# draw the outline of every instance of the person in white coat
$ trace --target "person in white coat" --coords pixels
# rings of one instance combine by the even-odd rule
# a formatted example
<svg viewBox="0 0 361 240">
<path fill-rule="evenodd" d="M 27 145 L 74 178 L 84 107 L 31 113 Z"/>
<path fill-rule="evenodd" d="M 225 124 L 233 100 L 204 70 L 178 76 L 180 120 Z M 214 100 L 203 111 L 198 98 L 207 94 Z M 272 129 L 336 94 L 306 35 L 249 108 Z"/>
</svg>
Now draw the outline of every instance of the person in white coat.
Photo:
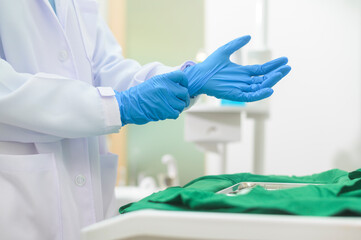
<svg viewBox="0 0 361 240">
<path fill-rule="evenodd" d="M 0 0 L 0 197 L 0 239 L 63 239 L 67 240 L 78 239 L 80 229 L 115 214 L 118 206 L 114 206 L 114 188 L 116 176 L 117 156 L 108 152 L 103 135 L 117 132 L 126 124 L 137 124 L 177 117 L 189 103 L 189 98 L 204 93 L 235 100 L 232 96 L 214 90 L 217 81 L 226 81 L 224 72 L 235 72 L 225 59 L 219 59 L 217 71 L 224 70 L 223 74 L 209 74 L 208 70 L 218 64 L 214 60 L 198 64 L 189 61 L 177 68 L 168 67 L 156 62 L 141 66 L 136 61 L 123 58 L 121 48 L 104 22 L 98 16 L 98 3 L 94 0 Z M 241 87 L 233 83 L 236 95 L 242 97 L 236 100 L 254 101 L 270 96 L 272 86 L 288 73 L 287 59 L 281 58 L 265 65 L 249 66 L 248 71 L 239 72 Z M 250 40 L 246 37 L 236 47 L 240 47 Z M 222 51 L 229 49 L 225 44 Z M 266 77 L 253 77 L 262 74 Z"/>
</svg>

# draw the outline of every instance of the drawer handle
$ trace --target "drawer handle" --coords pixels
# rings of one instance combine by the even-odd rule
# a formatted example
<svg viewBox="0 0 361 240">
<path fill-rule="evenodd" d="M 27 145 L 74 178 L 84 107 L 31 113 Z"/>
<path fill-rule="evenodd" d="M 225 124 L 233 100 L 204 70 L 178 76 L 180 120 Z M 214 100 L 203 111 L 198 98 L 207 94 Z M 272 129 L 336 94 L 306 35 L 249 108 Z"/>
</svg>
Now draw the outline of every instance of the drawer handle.
<svg viewBox="0 0 361 240">
<path fill-rule="evenodd" d="M 217 127 L 214 126 L 210 126 L 212 127 L 207 128 L 206 133 L 209 135 L 215 132 L 217 132 Z"/>
</svg>

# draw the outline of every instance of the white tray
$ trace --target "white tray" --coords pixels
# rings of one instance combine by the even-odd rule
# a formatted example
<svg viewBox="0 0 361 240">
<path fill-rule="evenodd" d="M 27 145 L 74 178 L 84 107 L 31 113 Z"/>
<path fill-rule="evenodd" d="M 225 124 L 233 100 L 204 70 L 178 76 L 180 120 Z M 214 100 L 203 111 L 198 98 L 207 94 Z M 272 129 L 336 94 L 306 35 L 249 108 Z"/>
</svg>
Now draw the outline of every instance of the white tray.
<svg viewBox="0 0 361 240">
<path fill-rule="evenodd" d="M 183 212 L 148 210 L 143 210 L 122 215 L 97 223 L 82 230 L 82 239 L 85 240 L 144 240 L 164 239 L 173 240 L 187 239 L 202 240 L 226 240 L 230 239 L 253 240 L 290 240 L 288 239 L 297 240 L 313 239 L 322 240 L 339 239 L 346 240 L 361 239 L 361 217 L 314 217 L 271 215 L 224 213 L 196 212 Z"/>
</svg>

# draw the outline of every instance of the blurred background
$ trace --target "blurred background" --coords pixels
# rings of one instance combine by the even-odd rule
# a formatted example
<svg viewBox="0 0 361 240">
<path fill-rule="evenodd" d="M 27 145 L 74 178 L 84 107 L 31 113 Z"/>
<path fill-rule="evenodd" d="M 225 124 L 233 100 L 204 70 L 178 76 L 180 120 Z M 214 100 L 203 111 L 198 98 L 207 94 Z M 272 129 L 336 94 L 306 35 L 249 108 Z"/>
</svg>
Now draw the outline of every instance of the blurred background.
<svg viewBox="0 0 361 240">
<path fill-rule="evenodd" d="M 241 0 L 99 0 L 102 16 L 107 20 L 112 31 L 123 48 L 125 57 L 134 59 L 143 64 L 158 61 L 170 66 L 178 66 L 187 60 L 201 61 L 218 47 L 237 37 L 248 34 L 252 36 L 252 41 L 234 56 L 234 61 L 241 64 L 254 63 L 263 63 L 263 59 L 287 56 L 293 69 L 289 75 L 274 87 L 275 92 L 271 98 L 261 103 L 232 106 L 232 113 L 240 114 L 239 139 L 228 141 L 220 140 L 221 151 L 216 141 L 211 143 L 219 149 L 215 151 L 207 151 L 185 137 L 185 127 L 193 122 L 186 122 L 187 113 L 183 113 L 178 120 L 168 120 L 140 126 L 132 125 L 122 128 L 120 133 L 109 136 L 111 151 L 119 155 L 118 186 L 130 185 L 135 186 L 146 180 L 144 184 L 160 185 L 177 172 L 178 183 L 182 185 L 195 178 L 207 174 L 246 172 L 255 172 L 254 158 L 261 158 L 261 167 L 259 173 L 270 174 L 305 175 L 336 168 L 347 170 L 353 170 L 361 167 L 361 0 L 271 0 L 267 1 Z M 220 108 L 224 107 L 220 101 L 202 96 L 193 108 L 205 105 L 208 109 L 214 109 L 219 119 L 228 117 Z M 257 104 L 261 110 L 265 112 L 261 128 L 256 128 L 256 121 L 251 117 L 247 109 L 258 108 Z M 222 166 L 222 159 L 227 163 Z"/>
</svg>

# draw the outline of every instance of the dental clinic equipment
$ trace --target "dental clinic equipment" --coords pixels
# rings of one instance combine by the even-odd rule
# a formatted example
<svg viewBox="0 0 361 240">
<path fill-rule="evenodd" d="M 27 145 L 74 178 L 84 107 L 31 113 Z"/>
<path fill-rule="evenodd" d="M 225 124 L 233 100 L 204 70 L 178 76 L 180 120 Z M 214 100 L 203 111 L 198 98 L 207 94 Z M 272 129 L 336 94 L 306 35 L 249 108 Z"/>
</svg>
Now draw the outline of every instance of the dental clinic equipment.
<svg viewBox="0 0 361 240">
<path fill-rule="evenodd" d="M 164 165 L 166 165 L 167 169 L 167 173 L 165 177 L 164 178 L 164 182 L 163 182 L 166 187 L 177 186 L 179 185 L 178 172 L 178 170 L 176 160 L 172 155 L 168 154 L 167 154 L 163 156 L 161 160 Z"/>
<path fill-rule="evenodd" d="M 207 175 L 222 174 L 227 173 L 227 144 L 241 140 L 242 130 L 242 115 L 249 119 L 253 120 L 254 137 L 253 138 L 253 153 L 260 153 L 264 152 L 264 142 L 265 122 L 269 115 L 268 107 L 263 104 L 249 104 L 251 105 L 237 107 L 233 106 L 207 106 L 197 105 L 186 111 L 185 120 L 184 137 L 187 142 L 192 142 L 200 149 L 205 152 L 216 153 L 219 157 L 217 163 L 213 162 L 210 163 L 206 157 L 206 165 L 205 174 Z M 263 154 L 253 154 L 253 160 L 254 166 L 253 173 L 262 174 L 262 168 L 259 164 L 263 162 Z"/>
<path fill-rule="evenodd" d="M 214 153 L 206 155 L 206 174 L 218 174 L 227 173 L 227 165 L 229 165 L 227 157 L 227 147 L 229 143 L 236 142 L 241 140 L 242 130 L 242 115 L 254 121 L 253 127 L 252 172 L 258 174 L 263 174 L 265 152 L 265 122 L 269 115 L 269 100 L 262 100 L 264 101 L 244 105 L 212 106 L 200 103 L 186 111 L 185 124 L 185 140 L 194 143 L 202 150 L 207 153 Z M 245 61 L 240 62 L 240 56 L 238 52 L 236 64 L 244 63 L 251 65 L 270 61 L 272 56 L 271 51 L 268 45 L 268 0 L 256 0 L 256 9 L 255 13 L 256 31 L 253 47 L 245 52 Z M 283 64 L 278 74 L 286 75 L 289 71 L 289 67 Z M 274 60 L 273 64 L 280 64 L 283 60 L 286 64 L 286 59 L 281 58 Z M 192 79 L 188 85 L 192 88 Z M 276 82 L 277 76 L 272 76 Z M 214 99 L 207 98 L 210 101 L 214 102 Z M 267 74 L 262 77 L 270 77 Z M 254 67 L 253 71 L 258 71 Z M 262 65 L 257 65 L 261 68 Z M 259 76 L 254 78 L 261 78 Z"/>
</svg>

